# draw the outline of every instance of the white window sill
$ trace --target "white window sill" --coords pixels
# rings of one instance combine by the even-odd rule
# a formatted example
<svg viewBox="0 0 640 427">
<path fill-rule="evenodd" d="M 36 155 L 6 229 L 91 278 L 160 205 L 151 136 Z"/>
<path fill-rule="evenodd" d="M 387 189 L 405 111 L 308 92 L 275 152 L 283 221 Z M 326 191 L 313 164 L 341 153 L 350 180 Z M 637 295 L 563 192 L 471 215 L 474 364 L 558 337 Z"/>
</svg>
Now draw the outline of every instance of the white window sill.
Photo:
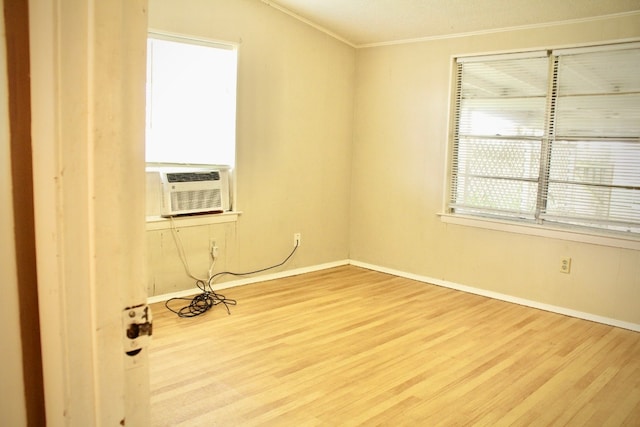
<svg viewBox="0 0 640 427">
<path fill-rule="evenodd" d="M 635 238 L 631 236 L 622 236 L 598 234 L 573 229 L 569 230 L 533 224 L 517 223 L 495 219 L 481 218 L 450 214 L 440 213 L 438 215 L 442 222 L 453 224 L 521 234 L 565 240 L 626 249 L 640 250 L 640 238 Z"/>
<path fill-rule="evenodd" d="M 223 223 L 236 222 L 239 216 L 243 212 L 239 211 L 231 211 L 222 213 L 172 217 L 176 227 L 187 227 Z M 171 228 L 171 219 L 159 216 L 146 216 L 146 231 L 169 229 Z"/>
</svg>

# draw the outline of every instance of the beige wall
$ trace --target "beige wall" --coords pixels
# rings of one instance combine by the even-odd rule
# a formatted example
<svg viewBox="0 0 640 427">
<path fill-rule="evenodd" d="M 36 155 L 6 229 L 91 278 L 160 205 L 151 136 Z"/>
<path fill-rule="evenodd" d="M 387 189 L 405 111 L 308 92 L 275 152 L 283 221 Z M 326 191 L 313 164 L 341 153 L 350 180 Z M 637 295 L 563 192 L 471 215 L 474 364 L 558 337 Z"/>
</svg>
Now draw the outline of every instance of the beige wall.
<svg viewBox="0 0 640 427">
<path fill-rule="evenodd" d="M 256 0 L 150 0 L 149 5 L 149 26 L 153 29 L 239 43 L 237 130 L 237 179 L 238 209 L 243 212 L 237 223 L 183 229 L 185 249 L 192 269 L 197 274 L 206 276 L 208 265 L 207 249 L 210 238 L 215 239 L 221 248 L 218 267 L 238 271 L 245 271 L 274 264 L 282 260 L 293 249 L 293 233 L 302 232 L 302 247 L 285 269 L 301 268 L 348 258 L 351 145 L 355 58 L 354 49 Z M 150 294 L 160 294 L 193 287 L 193 281 L 183 274 L 170 231 L 148 231 L 149 273 Z"/>
<path fill-rule="evenodd" d="M 356 107 L 354 131 L 350 259 L 401 271 L 625 321 L 640 324 L 640 251 L 504 232 L 443 223 L 437 215 L 443 208 L 445 183 L 452 57 L 456 55 L 510 51 L 540 47 L 544 48 L 640 37 L 640 15 L 593 22 L 363 49 L 357 50 Z M 560 257 L 572 257 L 572 272 L 568 275 L 559 272 Z"/>
</svg>

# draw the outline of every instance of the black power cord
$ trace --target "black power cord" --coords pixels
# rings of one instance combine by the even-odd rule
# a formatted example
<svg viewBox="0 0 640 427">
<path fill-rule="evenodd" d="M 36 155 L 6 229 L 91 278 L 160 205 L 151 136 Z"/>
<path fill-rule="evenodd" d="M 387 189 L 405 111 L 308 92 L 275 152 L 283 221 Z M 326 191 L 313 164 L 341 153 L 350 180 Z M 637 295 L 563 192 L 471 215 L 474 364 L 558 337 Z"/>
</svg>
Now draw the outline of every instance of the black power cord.
<svg viewBox="0 0 640 427">
<path fill-rule="evenodd" d="M 217 273 L 211 276 L 206 282 L 202 280 L 196 280 L 196 286 L 203 292 L 192 297 L 175 297 L 170 299 L 165 302 L 165 307 L 182 318 L 188 318 L 197 316 L 203 314 L 215 306 L 221 304 L 225 306 L 228 314 L 230 314 L 229 306 L 237 304 L 236 300 L 229 299 L 213 290 L 212 285 L 216 278 L 226 275 L 239 276 L 246 276 L 270 270 L 284 265 L 294 254 L 298 248 L 298 243 L 288 256 L 283 261 L 278 264 L 264 268 L 252 271 L 239 273 L 237 272 L 226 271 Z M 178 309 L 171 308 L 169 304 L 175 301 L 188 301 L 190 303 Z"/>
</svg>

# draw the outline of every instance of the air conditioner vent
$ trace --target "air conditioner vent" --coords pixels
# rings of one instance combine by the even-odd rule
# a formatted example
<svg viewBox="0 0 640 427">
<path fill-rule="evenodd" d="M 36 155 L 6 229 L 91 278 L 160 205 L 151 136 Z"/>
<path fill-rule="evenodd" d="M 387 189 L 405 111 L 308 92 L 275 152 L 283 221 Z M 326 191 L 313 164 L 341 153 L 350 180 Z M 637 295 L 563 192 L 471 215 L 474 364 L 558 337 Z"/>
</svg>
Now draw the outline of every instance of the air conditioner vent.
<svg viewBox="0 0 640 427">
<path fill-rule="evenodd" d="M 211 171 L 207 172 L 178 172 L 166 173 L 166 177 L 167 181 L 171 183 L 192 182 L 211 181 L 215 181 L 220 180 L 220 176 L 218 171 Z"/>
<path fill-rule="evenodd" d="M 159 167 L 156 172 L 159 176 L 161 195 L 160 215 L 165 217 L 213 212 L 224 212 L 230 210 L 229 195 L 229 167 L 221 166 L 223 170 L 215 169 L 179 167 L 181 168 Z"/>
<path fill-rule="evenodd" d="M 201 212 L 201 211 L 221 209 L 222 205 L 220 189 L 216 188 L 214 189 L 188 190 L 186 191 L 173 191 L 170 193 L 171 197 L 171 210 L 175 212 Z"/>
</svg>

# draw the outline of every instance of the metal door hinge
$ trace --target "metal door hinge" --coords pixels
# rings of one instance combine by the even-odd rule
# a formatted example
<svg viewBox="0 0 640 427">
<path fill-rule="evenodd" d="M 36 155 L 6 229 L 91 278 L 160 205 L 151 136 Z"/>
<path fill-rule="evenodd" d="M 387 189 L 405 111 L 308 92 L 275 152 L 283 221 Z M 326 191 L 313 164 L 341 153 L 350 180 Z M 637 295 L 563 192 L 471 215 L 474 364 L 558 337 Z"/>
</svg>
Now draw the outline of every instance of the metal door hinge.
<svg viewBox="0 0 640 427">
<path fill-rule="evenodd" d="M 130 356 L 134 356 L 141 352 L 143 347 L 147 346 L 151 337 L 153 327 L 151 309 L 145 304 L 141 304 L 136 306 L 126 308 L 123 312 L 123 322 L 124 334 L 123 336 L 125 353 Z"/>
</svg>

